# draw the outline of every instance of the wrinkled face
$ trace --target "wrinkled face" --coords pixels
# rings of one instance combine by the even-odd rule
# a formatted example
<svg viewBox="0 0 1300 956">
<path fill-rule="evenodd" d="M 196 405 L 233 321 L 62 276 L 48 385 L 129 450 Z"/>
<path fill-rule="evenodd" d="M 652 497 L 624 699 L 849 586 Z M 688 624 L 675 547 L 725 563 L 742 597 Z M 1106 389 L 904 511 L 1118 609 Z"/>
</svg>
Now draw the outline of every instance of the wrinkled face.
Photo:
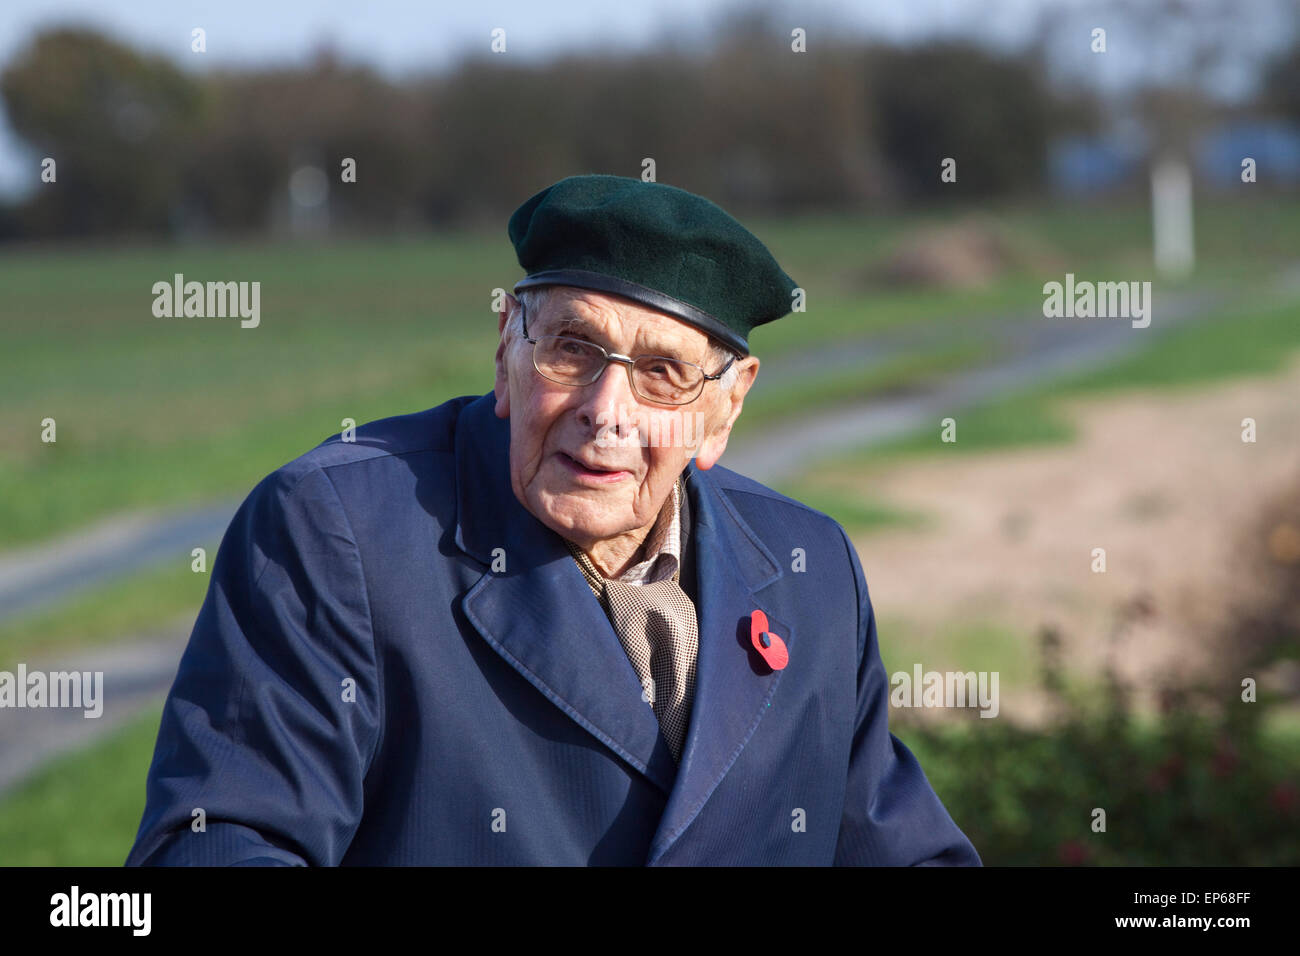
<svg viewBox="0 0 1300 956">
<path fill-rule="evenodd" d="M 513 491 L 525 508 L 553 530 L 582 547 L 638 531 L 648 531 L 692 455 L 701 469 L 711 468 L 725 449 L 727 437 L 759 365 L 753 356 L 735 362 L 738 372 L 734 386 L 724 394 L 717 381 L 706 382 L 700 396 L 689 405 L 669 406 L 648 402 L 633 391 L 625 366 L 610 362 L 596 383 L 578 387 L 556 383 L 541 376 L 533 365 L 533 345 L 518 334 L 518 303 L 510 296 L 499 317 L 503 336 L 496 357 L 496 415 L 510 420 L 510 466 Z M 610 351 L 633 357 L 646 354 L 690 360 L 712 375 L 724 365 L 711 355 L 708 336 L 693 326 L 624 298 L 570 287 L 552 287 L 542 314 L 527 314 L 528 335 L 562 334 L 591 341 Z"/>
</svg>

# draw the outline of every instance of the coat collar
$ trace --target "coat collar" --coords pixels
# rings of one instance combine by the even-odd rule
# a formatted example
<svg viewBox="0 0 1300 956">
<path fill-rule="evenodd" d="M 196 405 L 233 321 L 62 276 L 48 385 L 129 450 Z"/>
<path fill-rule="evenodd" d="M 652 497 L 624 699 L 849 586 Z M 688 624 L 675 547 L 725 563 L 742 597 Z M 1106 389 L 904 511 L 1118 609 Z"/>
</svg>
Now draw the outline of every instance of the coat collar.
<svg viewBox="0 0 1300 956">
<path fill-rule="evenodd" d="M 768 612 L 770 627 L 782 637 L 797 661 L 796 637 L 789 622 L 774 618 L 757 594 L 782 576 L 782 566 L 737 512 L 712 472 L 698 470 L 693 458 L 687 466 L 685 486 L 690 499 L 692 531 L 688 544 L 695 556 L 700 643 L 692 717 L 680 764 L 675 766 L 652 710 L 641 698 L 642 688 L 620 642 L 560 536 L 528 512 L 513 494 L 509 473 L 509 421 L 495 417 L 492 392 L 463 407 L 456 427 L 457 485 L 456 545 L 489 568 L 464 597 L 463 612 L 493 650 L 565 713 L 669 796 L 646 862 L 655 863 L 689 826 L 759 725 L 782 673 L 770 671 L 749 645 L 750 612 L 759 607 Z"/>
</svg>

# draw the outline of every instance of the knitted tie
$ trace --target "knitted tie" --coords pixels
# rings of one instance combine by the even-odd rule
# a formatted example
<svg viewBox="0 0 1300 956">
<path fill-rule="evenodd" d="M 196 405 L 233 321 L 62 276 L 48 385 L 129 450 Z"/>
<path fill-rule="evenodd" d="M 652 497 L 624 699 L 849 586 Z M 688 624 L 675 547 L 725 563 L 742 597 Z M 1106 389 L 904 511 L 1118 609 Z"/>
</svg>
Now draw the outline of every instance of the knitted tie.
<svg viewBox="0 0 1300 956">
<path fill-rule="evenodd" d="M 670 579 L 638 585 L 603 577 L 582 550 L 569 542 L 570 550 L 595 594 L 599 599 L 642 685 L 642 699 L 650 703 L 675 761 L 679 761 L 689 723 L 695 683 L 698 648 L 698 626 L 695 604 L 680 585 L 680 564 Z"/>
</svg>

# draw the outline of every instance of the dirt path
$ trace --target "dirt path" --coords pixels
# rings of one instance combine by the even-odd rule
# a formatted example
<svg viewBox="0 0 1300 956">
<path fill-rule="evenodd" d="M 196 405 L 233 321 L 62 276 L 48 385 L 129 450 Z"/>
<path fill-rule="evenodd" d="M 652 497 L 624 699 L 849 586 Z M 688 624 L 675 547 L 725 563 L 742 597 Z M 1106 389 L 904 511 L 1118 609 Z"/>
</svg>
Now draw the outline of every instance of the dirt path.
<svg viewBox="0 0 1300 956">
<path fill-rule="evenodd" d="M 850 479 L 871 499 L 933 516 L 929 529 L 886 530 L 856 541 L 881 625 L 907 636 L 907 661 L 885 661 L 891 672 L 910 667 L 914 657 L 941 670 L 947 667 L 939 658 L 954 631 L 980 621 L 1000 624 L 1026 636 L 1024 654 L 1037 657 L 1032 637 L 1044 624 L 1058 625 L 1067 641 L 1067 663 L 1095 669 L 1101 664 L 1120 603 L 1147 594 L 1156 613 L 1134 625 L 1122 647 L 1121 670 L 1150 692 L 1161 675 L 1205 667 L 1208 637 L 1223 618 L 1228 598 L 1243 595 L 1252 585 L 1239 569 L 1235 550 L 1240 536 L 1265 498 L 1295 487 L 1300 474 L 1300 358 L 1279 375 L 1182 390 L 1125 393 L 1065 403 L 1061 407 L 1079 429 L 1074 443 L 877 467 Z M 1004 688 L 1002 713 L 1015 719 L 1036 720 L 1042 713 L 1038 695 L 1008 695 Z M 1249 416 L 1257 421 L 1258 442 L 1241 441 L 1241 421 Z M 1106 548 L 1106 573 L 1092 572 L 1092 548 Z"/>
</svg>

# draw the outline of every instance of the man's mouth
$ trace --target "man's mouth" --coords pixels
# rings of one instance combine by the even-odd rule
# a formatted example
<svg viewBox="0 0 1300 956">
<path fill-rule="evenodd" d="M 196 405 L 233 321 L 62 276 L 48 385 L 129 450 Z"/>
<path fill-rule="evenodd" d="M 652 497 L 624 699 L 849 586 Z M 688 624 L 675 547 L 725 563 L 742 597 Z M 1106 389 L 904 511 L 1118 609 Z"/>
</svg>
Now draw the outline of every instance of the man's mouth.
<svg viewBox="0 0 1300 956">
<path fill-rule="evenodd" d="M 587 465 L 567 453 L 558 452 L 557 456 L 562 464 L 572 473 L 578 477 L 590 480 L 608 482 L 618 481 L 629 475 L 628 471 L 621 469 L 598 468 Z"/>
</svg>

